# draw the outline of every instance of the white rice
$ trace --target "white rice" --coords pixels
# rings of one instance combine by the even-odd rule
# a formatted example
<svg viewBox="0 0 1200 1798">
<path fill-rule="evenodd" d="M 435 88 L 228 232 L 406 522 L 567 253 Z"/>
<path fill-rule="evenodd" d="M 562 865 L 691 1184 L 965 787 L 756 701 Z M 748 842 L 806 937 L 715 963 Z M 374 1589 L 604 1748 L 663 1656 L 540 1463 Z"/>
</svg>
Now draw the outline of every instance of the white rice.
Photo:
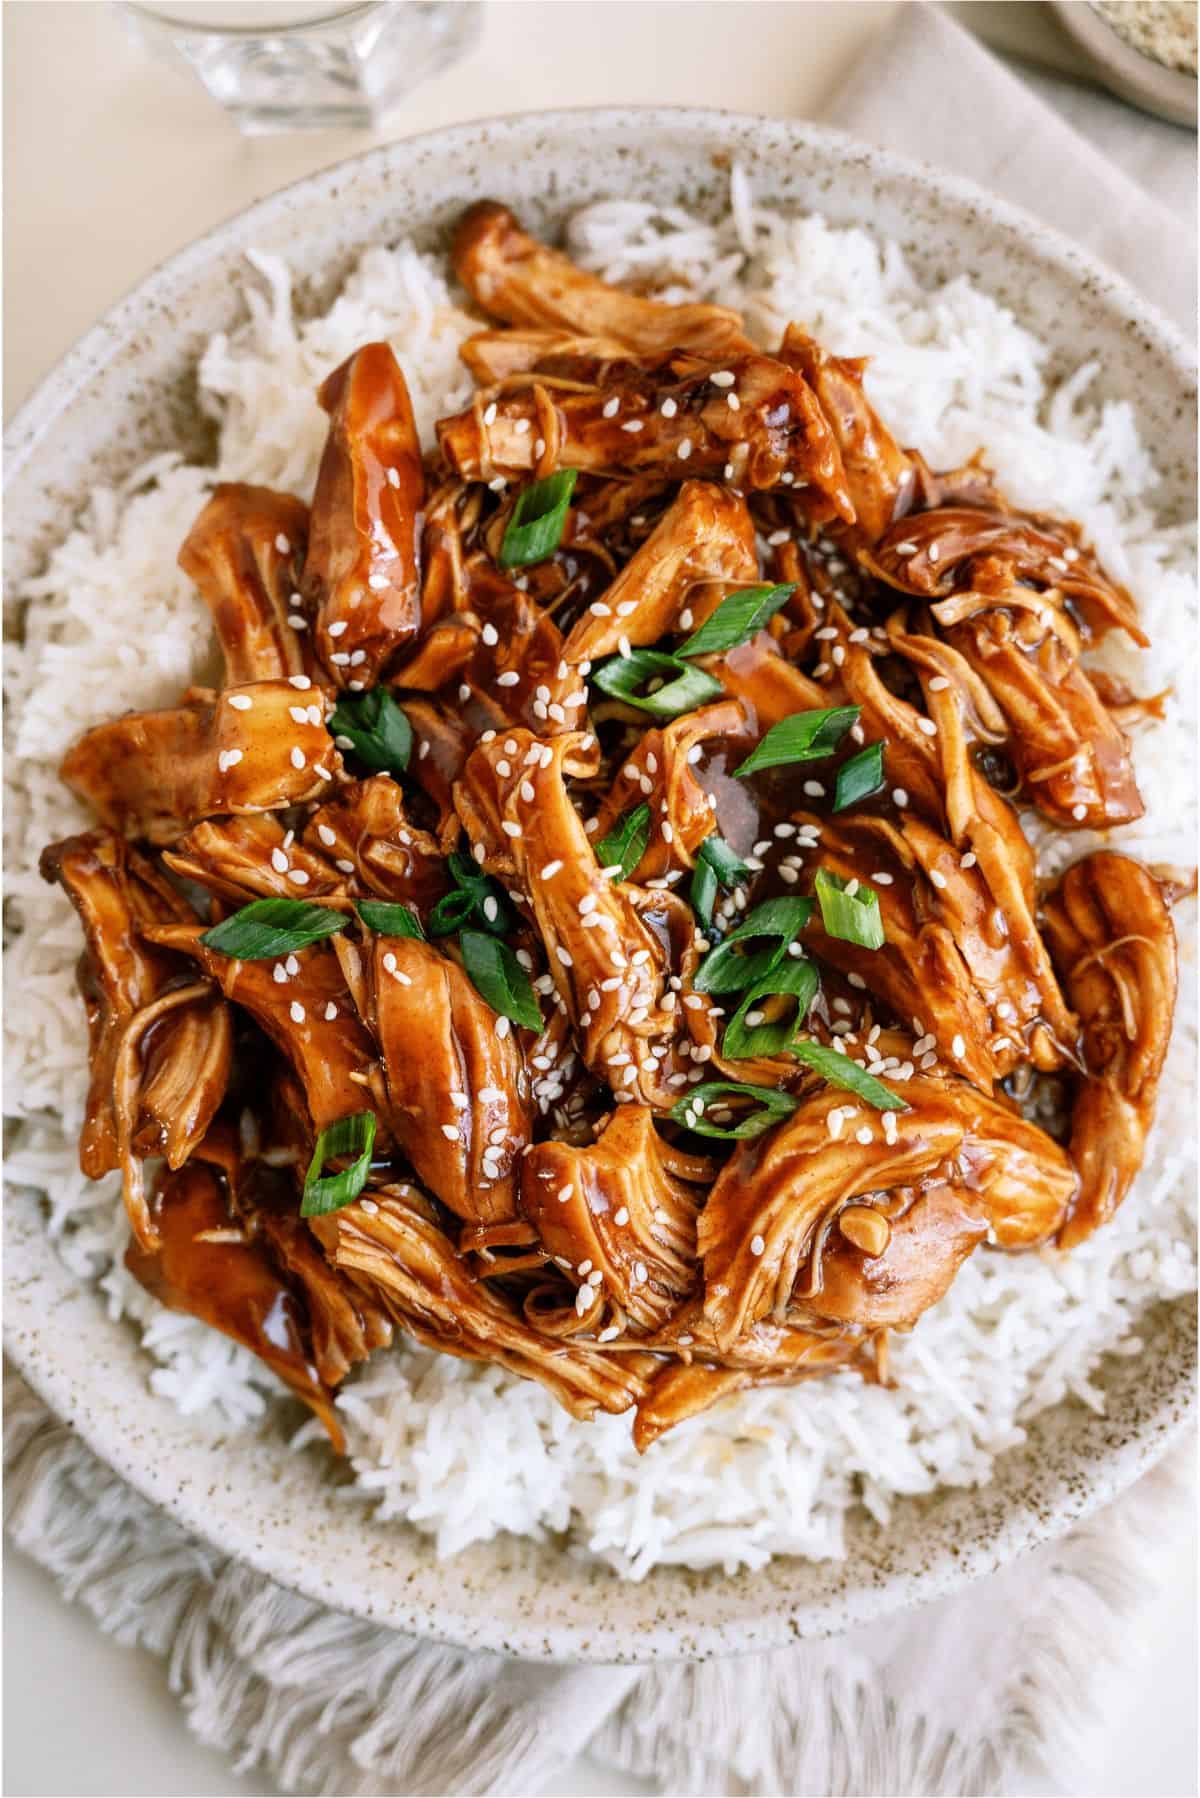
<svg viewBox="0 0 1200 1798">
<path fill-rule="evenodd" d="M 1093 1372 L 1103 1352 L 1136 1353 L 1142 1307 L 1195 1286 L 1191 1220 L 1194 1020 L 1180 1015 L 1146 1168 L 1115 1222 L 1069 1256 L 977 1254 L 911 1337 L 894 1340 L 895 1391 L 868 1387 L 850 1376 L 737 1396 L 636 1456 L 627 1417 L 577 1424 L 540 1388 L 498 1371 L 411 1349 L 377 1356 L 341 1396 L 359 1492 L 379 1525 L 401 1517 L 434 1536 L 441 1554 L 504 1529 L 527 1536 L 569 1530 L 574 1544 L 635 1578 L 659 1563 L 758 1567 L 776 1552 L 834 1558 L 843 1552 L 843 1517 L 857 1498 L 885 1521 L 894 1495 L 986 1481 L 995 1456 L 1021 1441 L 1026 1419 L 1069 1394 L 1100 1408 Z M 189 1413 L 209 1409 L 222 1425 L 253 1423 L 280 1389 L 257 1361 L 216 1333 L 158 1307 L 119 1265 L 127 1230 L 115 1178 L 91 1185 L 77 1171 L 75 1139 L 86 1095 L 86 1033 L 74 983 L 79 927 L 65 898 L 36 877 L 37 849 L 87 822 L 55 776 L 56 762 L 78 731 L 123 709 L 167 704 L 213 665 L 208 615 L 174 564 L 178 547 L 213 480 L 247 479 L 309 493 L 326 422 L 312 396 L 321 377 L 367 338 L 388 337 L 405 367 L 422 433 L 470 391 L 455 349 L 473 323 L 457 305 L 441 265 L 403 246 L 368 251 L 328 314 L 300 324 L 292 314 L 287 268 L 263 256 L 248 275 L 246 323 L 210 344 L 199 369 L 202 400 L 221 427 L 217 468 L 201 470 L 164 455 L 117 490 L 99 490 L 35 583 L 24 646 L 9 650 L 8 895 L 20 933 L 8 955 L 7 1111 L 24 1119 L 8 1162 L 9 1179 L 47 1192 L 48 1226 L 71 1268 L 97 1281 L 110 1310 L 139 1327 L 151 1387 Z M 923 290 L 897 248 L 814 217 L 786 219 L 761 210 L 735 174 L 730 217 L 719 227 L 629 201 L 593 206 L 570 223 L 572 252 L 611 278 L 665 283 L 672 298 L 715 297 L 741 307 L 766 342 L 796 318 L 836 351 L 874 356 L 868 386 L 899 437 L 944 467 L 983 447 L 1016 502 L 1078 517 L 1113 572 L 1137 594 L 1153 647 L 1141 657 L 1122 642 L 1105 653 L 1144 693 L 1174 684 L 1166 721 L 1137 730 L 1137 768 L 1149 815 L 1116 837 L 1147 860 L 1189 862 L 1194 852 L 1193 684 L 1186 666 L 1195 632 L 1191 533 L 1155 518 L 1156 476 L 1129 405 L 1091 400 L 1092 366 L 1049 391 L 1046 348 L 966 277 Z M 1039 831 L 1048 867 L 1074 859 L 1092 840 Z M 1185 935 L 1181 1013 L 1192 1003 L 1195 949 Z"/>
</svg>

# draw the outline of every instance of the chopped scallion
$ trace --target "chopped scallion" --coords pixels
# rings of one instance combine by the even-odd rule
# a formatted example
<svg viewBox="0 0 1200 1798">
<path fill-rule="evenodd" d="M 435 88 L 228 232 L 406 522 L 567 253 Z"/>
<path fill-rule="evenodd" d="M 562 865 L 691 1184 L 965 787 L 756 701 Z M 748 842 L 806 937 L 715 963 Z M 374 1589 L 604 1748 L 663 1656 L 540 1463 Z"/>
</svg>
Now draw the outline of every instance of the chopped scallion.
<svg viewBox="0 0 1200 1798">
<path fill-rule="evenodd" d="M 872 888 L 857 882 L 846 883 L 830 870 L 823 867 L 818 869 L 814 885 L 824 929 L 828 936 L 871 950 L 879 949 L 886 941 L 878 893 Z M 854 891 L 847 890 L 853 885 Z"/>
<path fill-rule="evenodd" d="M 543 1023 L 540 1007 L 528 975 L 507 945 L 494 937 L 475 930 L 463 930 L 460 941 L 465 969 L 473 984 L 493 1010 L 525 1028 L 540 1031 Z"/>
<path fill-rule="evenodd" d="M 410 938 L 424 940 L 424 933 L 418 915 L 404 904 L 370 901 L 356 901 L 356 909 L 363 922 L 371 929 L 381 935 Z"/>
<path fill-rule="evenodd" d="M 344 737 L 352 743 L 354 755 L 373 772 L 401 773 L 408 767 L 412 751 L 413 731 L 404 711 L 386 687 L 377 686 L 361 694 L 342 694 L 328 721 L 328 729 L 334 737 Z"/>
<path fill-rule="evenodd" d="M 826 758 L 835 751 L 845 734 L 858 719 L 861 709 L 858 705 L 793 713 L 772 727 L 735 773 L 738 778 L 772 767 Z"/>
<path fill-rule="evenodd" d="M 596 846 L 596 857 L 601 868 L 614 868 L 618 870 L 611 878 L 627 880 L 641 861 L 649 841 L 650 827 L 650 808 L 643 802 L 623 816 L 612 831 Z"/>
<path fill-rule="evenodd" d="M 293 952 L 342 930 L 350 920 L 346 913 L 325 907 L 282 898 L 269 898 L 252 902 L 204 933 L 199 940 L 203 945 L 233 959 L 249 961 L 268 959 Z"/>
<path fill-rule="evenodd" d="M 883 763 L 884 743 L 880 741 L 868 745 L 844 763 L 837 773 L 833 811 L 841 811 L 881 790 L 885 783 Z"/>
<path fill-rule="evenodd" d="M 761 981 L 751 988 L 725 1029 L 722 1045 L 723 1056 L 737 1059 L 778 1054 L 789 1049 L 803 1024 L 820 985 L 817 969 L 810 960 L 786 957 Z M 780 1008 L 771 1006 L 769 1002 L 777 997 L 792 1001 Z M 768 1010 L 775 1012 L 774 1017 L 763 1016 L 753 1024 L 748 1020 Z"/>
<path fill-rule="evenodd" d="M 788 947 L 805 927 L 813 911 L 813 901 L 807 898 L 781 898 L 766 901 L 753 910 L 720 945 L 705 956 L 693 980 L 695 991 L 710 993 L 739 991 L 764 979 L 784 957 Z M 744 945 L 756 940 L 765 940 L 766 947 L 748 950 Z"/>
<path fill-rule="evenodd" d="M 693 657 L 727 650 L 747 640 L 763 627 L 786 602 L 796 589 L 793 583 L 752 587 L 728 595 L 711 615 L 675 652 L 682 657 Z"/>
<path fill-rule="evenodd" d="M 504 534 L 499 557 L 500 565 L 505 568 L 525 566 L 545 560 L 557 550 L 562 540 L 567 513 L 577 478 L 577 470 L 565 469 L 530 484 L 519 494 Z"/>
<path fill-rule="evenodd" d="M 875 1076 L 869 1073 L 846 1055 L 824 1045 L 808 1040 L 789 1044 L 789 1053 L 811 1067 L 830 1084 L 851 1092 L 875 1108 L 881 1110 L 901 1111 L 909 1109 L 908 1103 Z"/>
<path fill-rule="evenodd" d="M 303 1217 L 325 1215 L 338 1210 L 354 1201 L 363 1189 L 369 1175 L 377 1125 L 376 1117 L 371 1111 L 363 1111 L 338 1120 L 320 1133 L 306 1176 L 300 1210 Z M 322 1171 L 326 1163 L 353 1156 L 350 1166 L 339 1172 L 323 1175 Z"/>
<path fill-rule="evenodd" d="M 694 1087 L 672 1107 L 670 1115 L 673 1120 L 696 1134 L 720 1140 L 733 1141 L 756 1136 L 796 1111 L 799 1101 L 791 1094 L 777 1089 L 733 1082 L 706 1082 Z M 707 1108 L 714 1103 L 718 1105 L 752 1103 L 755 1108 L 744 1115 L 738 1123 L 715 1124 L 706 1117 Z"/>
<path fill-rule="evenodd" d="M 627 656 L 616 656 L 603 663 L 590 677 L 601 691 L 661 721 L 670 721 L 723 694 L 724 688 L 712 676 L 674 656 L 653 650 L 637 649 Z M 642 691 L 654 683 L 652 690 Z"/>
</svg>

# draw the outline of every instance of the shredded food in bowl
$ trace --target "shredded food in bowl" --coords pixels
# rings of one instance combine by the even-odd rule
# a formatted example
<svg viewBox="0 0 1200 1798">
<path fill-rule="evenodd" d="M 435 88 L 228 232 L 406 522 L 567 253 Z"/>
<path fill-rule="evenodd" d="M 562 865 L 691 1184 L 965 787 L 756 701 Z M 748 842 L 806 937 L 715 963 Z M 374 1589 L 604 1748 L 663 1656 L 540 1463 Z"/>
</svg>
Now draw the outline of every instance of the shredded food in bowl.
<svg viewBox="0 0 1200 1798">
<path fill-rule="evenodd" d="M 1195 878 L 1100 849 L 1040 890 L 1018 806 L 1066 831 L 1108 829 L 1143 813 L 1124 727 L 1159 707 L 1081 659 L 1110 630 L 1144 643 L 1136 607 L 1068 521 L 1014 511 L 980 460 L 939 473 L 896 441 L 865 397 L 862 361 L 830 356 L 797 325 L 766 355 L 727 307 L 671 304 L 604 284 L 484 201 L 460 221 L 452 265 L 490 324 L 462 346 L 478 391 L 422 457 L 403 372 L 387 343 L 366 343 L 322 383 L 329 434 L 311 502 L 249 484 L 217 486 L 179 554 L 211 613 L 225 659 L 223 686 L 87 730 L 61 768 L 100 826 L 46 848 L 41 865 L 78 909 L 92 1080 L 79 1157 L 88 1176 L 123 1170 L 132 1270 L 149 1290 L 256 1351 L 342 1440 L 332 1400 L 347 1372 L 401 1330 L 425 1345 L 541 1380 L 575 1416 L 632 1410 L 639 1448 L 734 1390 L 846 1370 L 886 1383 L 888 1332 L 911 1329 L 972 1253 L 1075 1246 L 1114 1214 L 1141 1165 L 1173 1014 L 1177 971 L 1170 908 Z"/>
</svg>

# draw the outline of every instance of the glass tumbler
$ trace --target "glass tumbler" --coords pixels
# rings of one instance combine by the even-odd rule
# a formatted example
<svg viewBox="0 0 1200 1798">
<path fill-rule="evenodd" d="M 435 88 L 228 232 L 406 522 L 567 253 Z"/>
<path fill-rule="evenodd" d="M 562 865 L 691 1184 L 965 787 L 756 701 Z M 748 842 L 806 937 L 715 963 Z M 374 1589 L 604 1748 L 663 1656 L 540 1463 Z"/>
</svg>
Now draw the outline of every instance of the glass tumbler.
<svg viewBox="0 0 1200 1798">
<path fill-rule="evenodd" d="M 406 93 L 465 53 L 478 38 L 482 7 L 474 0 L 370 0 L 341 5 L 332 0 L 245 0 L 241 3 L 190 3 L 186 0 L 127 1 L 120 7 L 143 43 L 156 55 L 189 68 L 247 135 L 336 127 L 370 127 L 383 122 Z"/>
</svg>

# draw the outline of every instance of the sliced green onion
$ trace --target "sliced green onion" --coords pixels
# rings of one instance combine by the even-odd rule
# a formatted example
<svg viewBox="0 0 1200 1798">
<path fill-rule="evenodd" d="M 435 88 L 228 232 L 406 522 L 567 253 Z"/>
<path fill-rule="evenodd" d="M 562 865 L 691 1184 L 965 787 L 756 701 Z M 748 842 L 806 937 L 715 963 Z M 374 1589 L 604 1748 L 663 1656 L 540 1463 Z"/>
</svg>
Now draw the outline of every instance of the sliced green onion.
<svg viewBox="0 0 1200 1798">
<path fill-rule="evenodd" d="M 438 901 L 429 913 L 428 926 L 431 937 L 451 934 L 473 919 L 482 929 L 502 937 L 516 927 L 516 913 L 500 884 L 482 873 L 473 859 L 456 850 L 448 857 L 447 868 L 455 884 L 453 890 Z"/>
<path fill-rule="evenodd" d="M 300 1212 L 305 1217 L 325 1215 L 343 1208 L 357 1198 L 368 1178 L 378 1122 L 371 1111 L 363 1111 L 338 1120 L 320 1133 L 305 1179 Z M 322 1175 L 325 1163 L 348 1156 L 354 1157 L 350 1166 L 341 1172 Z"/>
<path fill-rule="evenodd" d="M 528 975 L 507 945 L 493 937 L 478 931 L 464 930 L 460 938 L 464 964 L 471 981 L 493 1010 L 528 1029 L 540 1030 L 543 1023 L 540 1007 Z"/>
<path fill-rule="evenodd" d="M 795 583 L 752 587 L 729 595 L 706 621 L 675 652 L 683 658 L 727 650 L 747 640 L 761 629 L 786 602 L 795 590 Z"/>
<path fill-rule="evenodd" d="M 371 929 L 381 935 L 424 940 L 425 934 L 417 914 L 404 904 L 367 901 L 358 901 L 355 908 L 363 922 Z"/>
<path fill-rule="evenodd" d="M 289 899 L 269 898 L 250 903 L 203 934 L 199 940 L 206 947 L 234 959 L 250 961 L 285 955 L 342 930 L 350 920 L 344 912 Z"/>
<path fill-rule="evenodd" d="M 881 790 L 885 783 L 883 765 L 884 743 L 880 741 L 868 745 L 843 764 L 837 774 L 833 811 L 841 811 Z"/>
<path fill-rule="evenodd" d="M 706 929 L 711 928 L 718 887 L 729 889 L 751 879 L 752 871 L 717 833 L 713 833 L 700 845 L 690 887 L 690 898 L 693 910 Z"/>
<path fill-rule="evenodd" d="M 670 721 L 721 695 L 725 689 L 712 676 L 674 656 L 653 650 L 637 649 L 627 656 L 613 657 L 592 672 L 591 679 L 603 692 L 662 721 Z M 642 692 L 642 688 L 654 681 L 659 682 L 653 691 Z"/>
<path fill-rule="evenodd" d="M 856 882 L 846 883 L 831 871 L 823 867 L 818 869 L 815 881 L 815 893 L 820 906 L 823 927 L 828 936 L 871 950 L 881 948 L 886 940 L 878 894 L 874 889 Z M 853 893 L 847 890 L 851 883 L 856 887 Z"/>
<path fill-rule="evenodd" d="M 812 1041 L 790 1043 L 789 1053 L 811 1067 L 831 1085 L 850 1091 L 876 1109 L 898 1111 L 909 1109 L 908 1103 L 881 1081 L 842 1053 Z"/>
<path fill-rule="evenodd" d="M 650 830 L 650 807 L 643 802 L 623 816 L 615 827 L 596 847 L 597 861 L 602 869 L 617 869 L 611 878 L 627 880 L 640 862 L 648 845 Z"/>
<path fill-rule="evenodd" d="M 431 937 L 440 937 L 452 934 L 469 921 L 475 914 L 475 903 L 471 893 L 461 888 L 455 888 L 436 902 L 428 914 L 428 929 Z"/>
<path fill-rule="evenodd" d="M 796 1110 L 800 1102 L 791 1094 L 777 1089 L 732 1082 L 709 1082 L 698 1084 L 673 1106 L 669 1115 L 675 1121 L 698 1135 L 729 1141 L 755 1137 Z M 726 1098 L 730 1101 L 751 1102 L 757 1107 L 735 1124 L 717 1125 L 709 1121 L 705 1114 L 708 1105 Z"/>
<path fill-rule="evenodd" d="M 545 560 L 558 549 L 562 539 L 568 509 L 577 478 L 577 470 L 567 468 L 530 484 L 519 495 L 505 531 L 499 558 L 501 567 L 525 566 Z"/>
<path fill-rule="evenodd" d="M 858 719 L 862 707 L 848 706 L 796 713 L 786 717 L 770 729 L 748 758 L 735 770 L 738 778 L 771 767 L 826 758 L 835 751 L 845 734 Z"/>
<path fill-rule="evenodd" d="M 784 957 L 788 947 L 808 923 L 814 907 L 812 899 L 783 897 L 767 901 L 757 907 L 702 961 L 693 980 L 694 990 L 701 992 L 714 993 L 738 991 L 764 979 Z M 753 939 L 768 939 L 768 947 L 748 952 L 738 946 Z"/>
<path fill-rule="evenodd" d="M 722 1054 L 733 1059 L 775 1055 L 789 1049 L 803 1024 L 820 985 L 817 969 L 810 960 L 785 957 L 767 977 L 750 989 L 724 1031 Z M 778 1018 L 753 1024 L 747 1020 L 761 1009 L 764 1001 L 777 996 L 795 999 L 794 1008 L 786 1008 Z"/>
<path fill-rule="evenodd" d="M 386 687 L 375 687 L 363 694 L 341 695 L 328 721 L 328 730 L 336 737 L 347 738 L 359 760 L 372 771 L 398 774 L 408 768 L 413 744 L 413 731 L 405 713 Z"/>
<path fill-rule="evenodd" d="M 689 896 L 693 911 L 703 927 L 707 930 L 712 926 L 714 909 L 719 893 L 719 882 L 713 866 L 702 858 L 696 860 L 690 885 Z"/>
</svg>

